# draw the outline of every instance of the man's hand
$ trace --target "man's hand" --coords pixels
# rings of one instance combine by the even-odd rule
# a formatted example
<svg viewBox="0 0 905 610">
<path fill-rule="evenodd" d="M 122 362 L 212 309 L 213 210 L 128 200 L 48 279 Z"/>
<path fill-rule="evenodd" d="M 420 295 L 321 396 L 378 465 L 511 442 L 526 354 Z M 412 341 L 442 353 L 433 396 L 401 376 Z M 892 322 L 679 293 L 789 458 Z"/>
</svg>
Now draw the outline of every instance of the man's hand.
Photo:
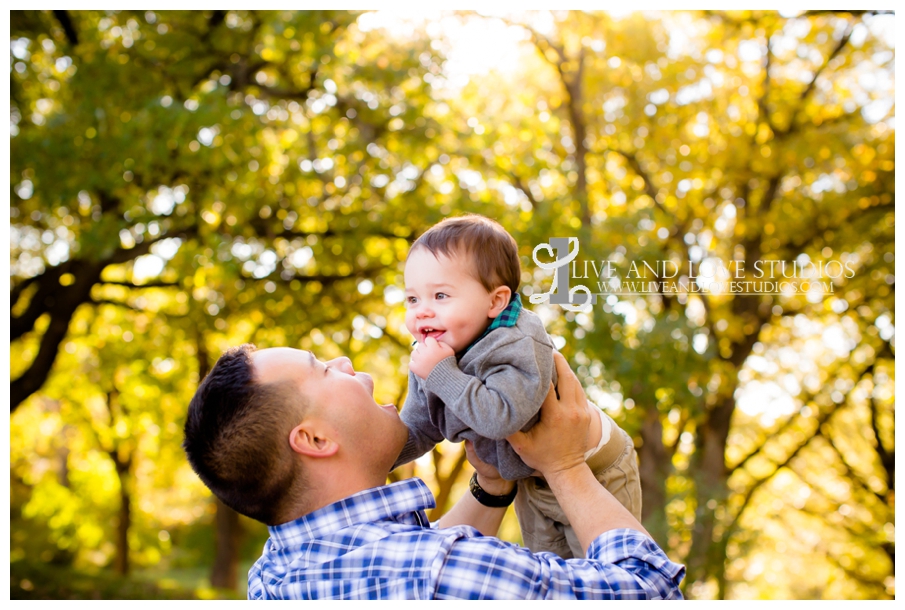
<svg viewBox="0 0 905 610">
<path fill-rule="evenodd" d="M 588 436 L 590 417 L 587 399 L 579 381 L 561 354 L 554 352 L 554 359 L 559 381 L 559 400 L 552 384 L 540 412 L 540 421 L 527 432 L 517 432 L 506 439 L 526 464 L 534 468 L 546 477 L 585 463 L 584 454 L 588 447 Z"/>
<path fill-rule="evenodd" d="M 453 356 L 455 352 L 451 347 L 444 343 L 439 342 L 432 337 L 427 337 L 423 343 L 419 343 L 411 355 L 410 366 L 410 370 L 421 379 L 426 379 L 437 364 L 449 356 Z"/>
</svg>

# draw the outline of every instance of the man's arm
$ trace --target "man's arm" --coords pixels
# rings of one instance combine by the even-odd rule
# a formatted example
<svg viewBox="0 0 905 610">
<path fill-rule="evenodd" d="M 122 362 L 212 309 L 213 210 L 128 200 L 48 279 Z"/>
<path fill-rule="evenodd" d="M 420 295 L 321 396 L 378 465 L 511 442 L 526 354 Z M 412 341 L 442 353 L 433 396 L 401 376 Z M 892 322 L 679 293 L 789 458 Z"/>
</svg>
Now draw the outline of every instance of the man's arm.
<svg viewBox="0 0 905 610">
<path fill-rule="evenodd" d="M 508 507 L 488 507 L 479 503 L 470 492 L 466 492 L 460 499 L 438 522 L 439 527 L 444 528 L 459 525 L 467 525 L 473 527 L 486 536 L 496 536 Z M 483 490 L 491 495 L 504 496 L 510 493 L 515 486 L 514 482 L 503 479 L 494 467 L 480 460 L 475 452 L 471 441 L 465 441 L 467 459 L 477 471 L 478 483 Z"/>
<path fill-rule="evenodd" d="M 583 458 L 587 448 L 590 412 L 586 397 L 580 383 L 561 354 L 556 353 L 554 357 L 559 379 L 559 392 L 561 397 L 558 401 L 552 388 L 541 410 L 541 421 L 526 433 L 518 431 L 508 439 L 513 448 L 528 465 L 538 470 L 546 479 L 585 550 L 601 533 L 622 528 L 629 528 L 650 536 L 643 527 L 596 479 Z"/>
<path fill-rule="evenodd" d="M 510 439 L 526 461 L 545 475 L 587 552 L 587 559 L 563 559 L 551 553 L 532 553 L 526 549 L 488 537 L 464 537 L 453 544 L 436 583 L 433 596 L 442 599 L 682 599 L 679 587 L 685 571 L 684 566 L 671 562 L 629 512 L 598 483 L 582 458 L 587 444 L 589 408 L 580 384 L 558 353 L 556 361 L 561 399 L 557 399 L 552 387 L 542 408 L 540 421 L 528 434 L 517 433 Z"/>
<path fill-rule="evenodd" d="M 552 553 L 533 553 L 527 549 L 490 537 L 463 537 L 453 543 L 434 584 L 433 597 L 440 599 L 682 599 L 679 585 L 684 575 L 684 567 L 670 561 L 651 539 L 635 531 L 623 529 L 605 533 L 592 543 L 587 559 L 563 559 Z"/>
</svg>

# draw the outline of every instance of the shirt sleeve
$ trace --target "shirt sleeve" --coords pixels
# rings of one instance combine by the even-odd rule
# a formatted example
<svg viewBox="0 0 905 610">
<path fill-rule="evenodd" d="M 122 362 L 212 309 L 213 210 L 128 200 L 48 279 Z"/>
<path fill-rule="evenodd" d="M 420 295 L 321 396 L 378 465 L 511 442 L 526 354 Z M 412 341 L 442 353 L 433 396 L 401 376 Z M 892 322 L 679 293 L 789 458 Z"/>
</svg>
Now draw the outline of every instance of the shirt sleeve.
<svg viewBox="0 0 905 610">
<path fill-rule="evenodd" d="M 495 440 L 502 440 L 532 423 L 548 392 L 551 381 L 553 364 L 552 350 L 538 345 L 532 337 L 524 336 L 515 341 L 497 346 L 488 355 L 488 360 L 481 368 L 480 378 L 466 374 L 460 369 L 452 356 L 438 363 L 424 382 L 426 388 L 442 399 L 448 411 L 481 436 Z"/>
<path fill-rule="evenodd" d="M 400 454 L 392 468 L 394 469 L 403 464 L 413 461 L 444 440 L 443 433 L 431 422 L 427 398 L 420 381 L 415 374 L 410 372 L 407 396 L 399 417 L 407 427 L 409 431 L 408 439 Z"/>
<path fill-rule="evenodd" d="M 552 553 L 533 553 L 527 549 L 489 537 L 460 538 L 454 543 L 438 576 L 434 593 L 436 599 L 683 599 L 679 586 L 685 572 L 684 566 L 671 562 L 653 541 L 639 532 L 627 528 L 606 532 L 592 542 L 586 559 L 563 559 Z"/>
</svg>

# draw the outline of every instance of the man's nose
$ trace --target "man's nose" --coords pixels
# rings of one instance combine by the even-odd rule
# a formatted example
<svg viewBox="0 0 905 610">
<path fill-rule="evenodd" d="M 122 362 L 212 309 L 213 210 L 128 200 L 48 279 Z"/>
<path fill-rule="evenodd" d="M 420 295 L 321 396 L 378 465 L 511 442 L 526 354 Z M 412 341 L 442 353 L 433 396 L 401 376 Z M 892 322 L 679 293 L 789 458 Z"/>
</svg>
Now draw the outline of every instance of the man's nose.
<svg viewBox="0 0 905 610">
<path fill-rule="evenodd" d="M 348 357 L 342 356 L 344 357 L 339 357 L 332 360 L 328 363 L 331 367 L 336 369 L 344 373 L 351 375 L 356 375 L 351 361 Z"/>
</svg>

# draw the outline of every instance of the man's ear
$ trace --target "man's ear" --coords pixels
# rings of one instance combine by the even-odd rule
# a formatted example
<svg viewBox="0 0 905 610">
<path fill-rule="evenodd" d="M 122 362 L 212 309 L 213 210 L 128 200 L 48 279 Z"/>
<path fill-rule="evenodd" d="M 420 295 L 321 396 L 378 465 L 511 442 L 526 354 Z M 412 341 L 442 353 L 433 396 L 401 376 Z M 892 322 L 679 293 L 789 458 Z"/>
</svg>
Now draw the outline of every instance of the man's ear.
<svg viewBox="0 0 905 610">
<path fill-rule="evenodd" d="M 511 298 L 512 292 L 510 288 L 506 286 L 501 286 L 490 292 L 491 300 L 491 306 L 488 315 L 489 318 L 494 319 L 504 310 L 509 303 Z"/>
<path fill-rule="evenodd" d="M 297 453 L 314 458 L 329 457 L 335 455 L 339 448 L 338 443 L 327 434 L 323 424 L 315 420 L 306 420 L 291 430 L 289 437 L 290 446 Z"/>
</svg>

